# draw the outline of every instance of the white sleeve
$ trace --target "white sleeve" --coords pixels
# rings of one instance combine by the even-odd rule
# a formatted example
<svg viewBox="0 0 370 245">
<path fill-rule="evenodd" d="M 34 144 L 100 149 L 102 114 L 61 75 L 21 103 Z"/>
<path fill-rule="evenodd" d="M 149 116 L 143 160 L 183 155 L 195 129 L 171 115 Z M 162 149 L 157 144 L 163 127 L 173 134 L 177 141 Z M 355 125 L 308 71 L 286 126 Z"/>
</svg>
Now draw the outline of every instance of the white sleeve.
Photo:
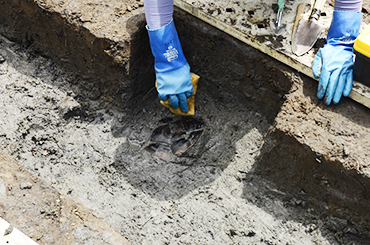
<svg viewBox="0 0 370 245">
<path fill-rule="evenodd" d="M 144 2 L 145 14 L 148 27 L 153 30 L 158 29 L 168 24 L 172 20 L 173 16 L 173 0 L 144 0 Z"/>
<path fill-rule="evenodd" d="M 335 2 L 334 9 L 338 11 L 348 11 L 361 12 L 362 8 L 362 0 L 335 0 Z"/>
</svg>

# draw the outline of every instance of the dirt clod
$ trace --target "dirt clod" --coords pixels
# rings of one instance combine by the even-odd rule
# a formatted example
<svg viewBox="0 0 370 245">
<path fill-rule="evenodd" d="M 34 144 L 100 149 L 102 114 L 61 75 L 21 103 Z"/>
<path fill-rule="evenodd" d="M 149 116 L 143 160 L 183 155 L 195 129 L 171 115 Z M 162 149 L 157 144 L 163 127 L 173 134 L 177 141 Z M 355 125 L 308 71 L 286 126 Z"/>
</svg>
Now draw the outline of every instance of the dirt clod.
<svg viewBox="0 0 370 245">
<path fill-rule="evenodd" d="M 24 190 L 25 189 L 31 189 L 32 187 L 32 183 L 28 182 L 24 182 L 20 184 L 20 189 Z"/>
</svg>

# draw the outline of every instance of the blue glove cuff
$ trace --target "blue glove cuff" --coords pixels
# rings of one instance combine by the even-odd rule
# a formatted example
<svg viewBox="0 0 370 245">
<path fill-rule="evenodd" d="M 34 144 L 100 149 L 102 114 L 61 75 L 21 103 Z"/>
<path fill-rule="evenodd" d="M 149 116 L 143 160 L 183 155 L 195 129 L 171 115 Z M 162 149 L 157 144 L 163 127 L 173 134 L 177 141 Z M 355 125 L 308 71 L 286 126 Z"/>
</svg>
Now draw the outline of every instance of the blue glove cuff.
<svg viewBox="0 0 370 245">
<path fill-rule="evenodd" d="M 155 70 L 157 73 L 161 73 L 175 70 L 187 64 L 187 62 L 183 53 L 180 41 L 173 20 L 165 26 L 155 30 L 152 30 L 147 26 L 149 36 L 150 44 L 153 55 L 155 59 Z"/>
<path fill-rule="evenodd" d="M 348 11 L 336 11 L 336 9 L 333 13 L 333 19 L 327 35 L 327 44 L 334 46 L 344 46 L 350 48 L 352 51 L 353 44 L 359 33 L 359 29 L 361 24 L 362 14 L 358 12 Z"/>
<path fill-rule="evenodd" d="M 156 73 L 157 87 L 158 85 L 157 90 L 160 96 L 164 96 L 178 94 L 182 93 L 189 92 L 193 93 L 193 85 L 191 82 L 190 67 L 186 62 L 186 65 L 175 70 L 163 73 Z"/>
</svg>

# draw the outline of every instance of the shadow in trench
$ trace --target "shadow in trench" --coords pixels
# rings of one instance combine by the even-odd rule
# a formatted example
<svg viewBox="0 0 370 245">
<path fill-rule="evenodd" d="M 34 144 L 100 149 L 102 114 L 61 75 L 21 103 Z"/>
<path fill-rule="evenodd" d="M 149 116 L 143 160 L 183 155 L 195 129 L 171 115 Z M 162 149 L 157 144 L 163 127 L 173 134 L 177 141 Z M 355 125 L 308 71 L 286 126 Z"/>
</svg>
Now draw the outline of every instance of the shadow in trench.
<svg viewBox="0 0 370 245">
<path fill-rule="evenodd" d="M 288 77 L 276 67 L 275 61 L 261 54 L 257 51 L 236 40 L 185 14 L 177 12 L 175 21 L 186 57 L 193 71 L 201 76 L 196 101 L 196 114 L 193 118 L 201 123 L 201 134 L 194 145 L 179 157 L 171 153 L 167 154 L 165 159 L 146 150 L 151 143 L 151 135 L 156 128 L 165 127 L 170 122 L 178 122 L 186 119 L 173 115 L 170 111 L 159 104 L 156 91 L 153 87 L 154 81 L 153 58 L 139 51 L 141 47 L 149 47 L 148 39 L 143 37 L 144 42 L 136 42 L 132 49 L 138 51 L 133 53 L 138 61 L 132 68 L 138 71 L 137 84 L 141 84 L 143 88 L 153 88 L 148 90 L 138 88 L 127 104 L 124 120 L 113 122 L 111 131 L 115 137 L 123 137 L 128 140 L 118 147 L 115 154 L 114 169 L 123 175 L 126 180 L 136 188 L 159 200 L 170 200 L 180 198 L 200 186 L 207 185 L 216 179 L 228 165 L 235 155 L 235 143 L 253 129 L 257 129 L 261 135 L 265 134 L 272 123 L 283 101 L 283 95 L 289 90 L 291 83 Z M 150 72 L 153 77 L 149 79 L 145 78 L 141 71 L 145 73 Z M 145 57 L 146 63 L 141 62 L 139 56 Z M 150 68 L 147 67 L 147 60 L 151 61 Z"/>
<path fill-rule="evenodd" d="M 203 78 L 199 90 L 199 95 L 197 99 L 197 109 L 196 116 L 191 119 L 187 119 L 174 116 L 165 108 L 160 105 L 156 98 L 152 98 L 150 103 L 137 104 L 140 111 L 130 116 L 130 120 L 111 126 L 116 137 L 126 137 L 127 141 L 116 149 L 114 167 L 136 188 L 159 200 L 171 200 L 180 198 L 200 186 L 207 185 L 216 179 L 228 165 L 234 156 L 235 150 L 235 143 L 251 130 L 255 128 L 262 134 L 266 132 L 271 122 L 266 119 L 259 109 L 248 105 L 250 101 L 241 93 L 233 90 L 221 91 L 213 86 L 207 79 Z M 162 148 L 155 148 L 155 153 L 146 149 L 154 142 L 151 138 L 153 131 L 164 138 L 169 134 L 164 128 L 169 125 L 171 129 L 172 138 L 176 126 L 180 122 L 185 125 L 189 136 L 194 132 L 198 134 L 192 139 L 197 140 L 189 149 L 179 156 Z M 240 103 L 246 105 L 240 108 L 235 108 L 235 99 Z M 168 142 L 170 146 L 176 149 L 175 142 Z M 157 133 L 156 128 L 162 129 Z"/>
</svg>

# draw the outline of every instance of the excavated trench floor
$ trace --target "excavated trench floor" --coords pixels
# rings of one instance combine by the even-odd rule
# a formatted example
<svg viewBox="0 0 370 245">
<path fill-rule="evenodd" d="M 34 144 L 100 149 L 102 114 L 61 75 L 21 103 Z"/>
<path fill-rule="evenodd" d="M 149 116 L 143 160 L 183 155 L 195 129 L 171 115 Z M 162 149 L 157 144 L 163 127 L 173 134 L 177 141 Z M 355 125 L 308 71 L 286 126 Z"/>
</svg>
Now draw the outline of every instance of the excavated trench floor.
<svg viewBox="0 0 370 245">
<path fill-rule="evenodd" d="M 158 126 L 165 125 L 165 118 L 177 119 L 159 104 L 154 91 L 136 98 L 132 111 L 124 111 L 103 98 L 96 99 L 96 91 L 81 91 L 80 86 L 84 81 L 56 66 L 51 61 L 24 49 L 2 37 L 0 45 L 2 57 L 6 60 L 0 65 L 1 73 L 1 147 L 34 174 L 47 181 L 54 187 L 97 212 L 110 225 L 134 244 L 246 244 L 332 244 L 335 240 L 336 219 L 316 220 L 312 210 L 299 199 L 282 200 L 269 195 L 281 193 L 265 182 L 251 182 L 244 179 L 256 162 L 264 142 L 264 136 L 272 123 L 257 106 L 250 105 L 250 99 L 238 90 L 226 90 L 215 87 L 204 78 L 200 84 L 197 101 L 197 114 L 195 118 L 203 121 L 203 132 L 196 146 L 189 150 L 186 155 L 165 161 L 145 151 L 152 131 Z M 333 232 L 324 226 L 326 222 L 332 223 Z M 82 104 L 77 101 L 76 97 L 81 97 Z"/>
<path fill-rule="evenodd" d="M 329 186 L 341 171 L 321 176 L 306 176 L 319 179 L 319 188 L 309 182 L 299 182 L 295 178 L 305 170 L 292 163 L 311 162 L 311 153 L 315 162 L 330 161 L 317 153 L 298 140 L 287 141 L 279 136 L 276 117 L 285 111 L 302 109 L 307 113 L 323 108 L 312 96 L 315 90 L 313 82 L 251 48 L 211 28 L 196 24 L 203 31 L 198 33 L 185 27 L 194 20 L 185 16 L 177 21 L 180 35 L 189 37 L 183 45 L 192 69 L 201 76 L 196 102 L 197 140 L 184 154 L 177 156 L 168 151 L 162 152 L 155 147 L 155 153 L 146 150 L 153 141 L 152 134 L 159 127 L 179 123 L 188 124 L 184 119 L 173 115 L 158 102 L 153 79 L 152 59 L 149 54 L 138 51 L 131 54 L 140 56 L 130 69 L 134 70 L 132 94 L 122 93 L 121 101 L 114 98 L 114 88 L 107 88 L 108 92 L 94 83 L 90 77 L 75 72 L 71 67 L 58 65 L 51 58 L 42 56 L 34 45 L 14 42 L 1 35 L 0 38 L 0 147 L 34 175 L 44 180 L 57 190 L 83 205 L 99 216 L 112 228 L 133 244 L 369 244 L 368 220 L 350 212 L 344 207 L 317 199 L 322 193 L 320 188 Z M 16 227 L 40 244 L 59 244 L 46 236 L 35 235 L 32 225 L 24 223 Z M 362 203 L 361 199 L 345 196 L 347 190 L 357 186 L 351 185 L 346 190 L 333 188 L 332 193 L 341 192 L 339 200 L 349 198 L 355 203 Z M 83 244 L 106 244 L 104 238 L 86 236 Z M 358 107 L 353 101 L 343 100 L 343 109 Z M 348 157 L 355 150 L 346 147 L 343 154 Z M 300 115 L 295 122 L 307 128 Z M 358 108 L 360 114 L 368 115 L 366 109 Z M 301 138 L 305 138 L 305 132 L 296 132 Z M 146 34 L 142 25 L 138 32 Z M 277 162 L 286 164 L 284 170 Z M 283 148 L 275 145 L 286 142 Z M 61 240 L 62 244 L 68 244 L 68 240 Z M 281 133 L 289 136 L 288 130 Z M 320 117 L 316 122 L 321 125 Z"/>
</svg>

